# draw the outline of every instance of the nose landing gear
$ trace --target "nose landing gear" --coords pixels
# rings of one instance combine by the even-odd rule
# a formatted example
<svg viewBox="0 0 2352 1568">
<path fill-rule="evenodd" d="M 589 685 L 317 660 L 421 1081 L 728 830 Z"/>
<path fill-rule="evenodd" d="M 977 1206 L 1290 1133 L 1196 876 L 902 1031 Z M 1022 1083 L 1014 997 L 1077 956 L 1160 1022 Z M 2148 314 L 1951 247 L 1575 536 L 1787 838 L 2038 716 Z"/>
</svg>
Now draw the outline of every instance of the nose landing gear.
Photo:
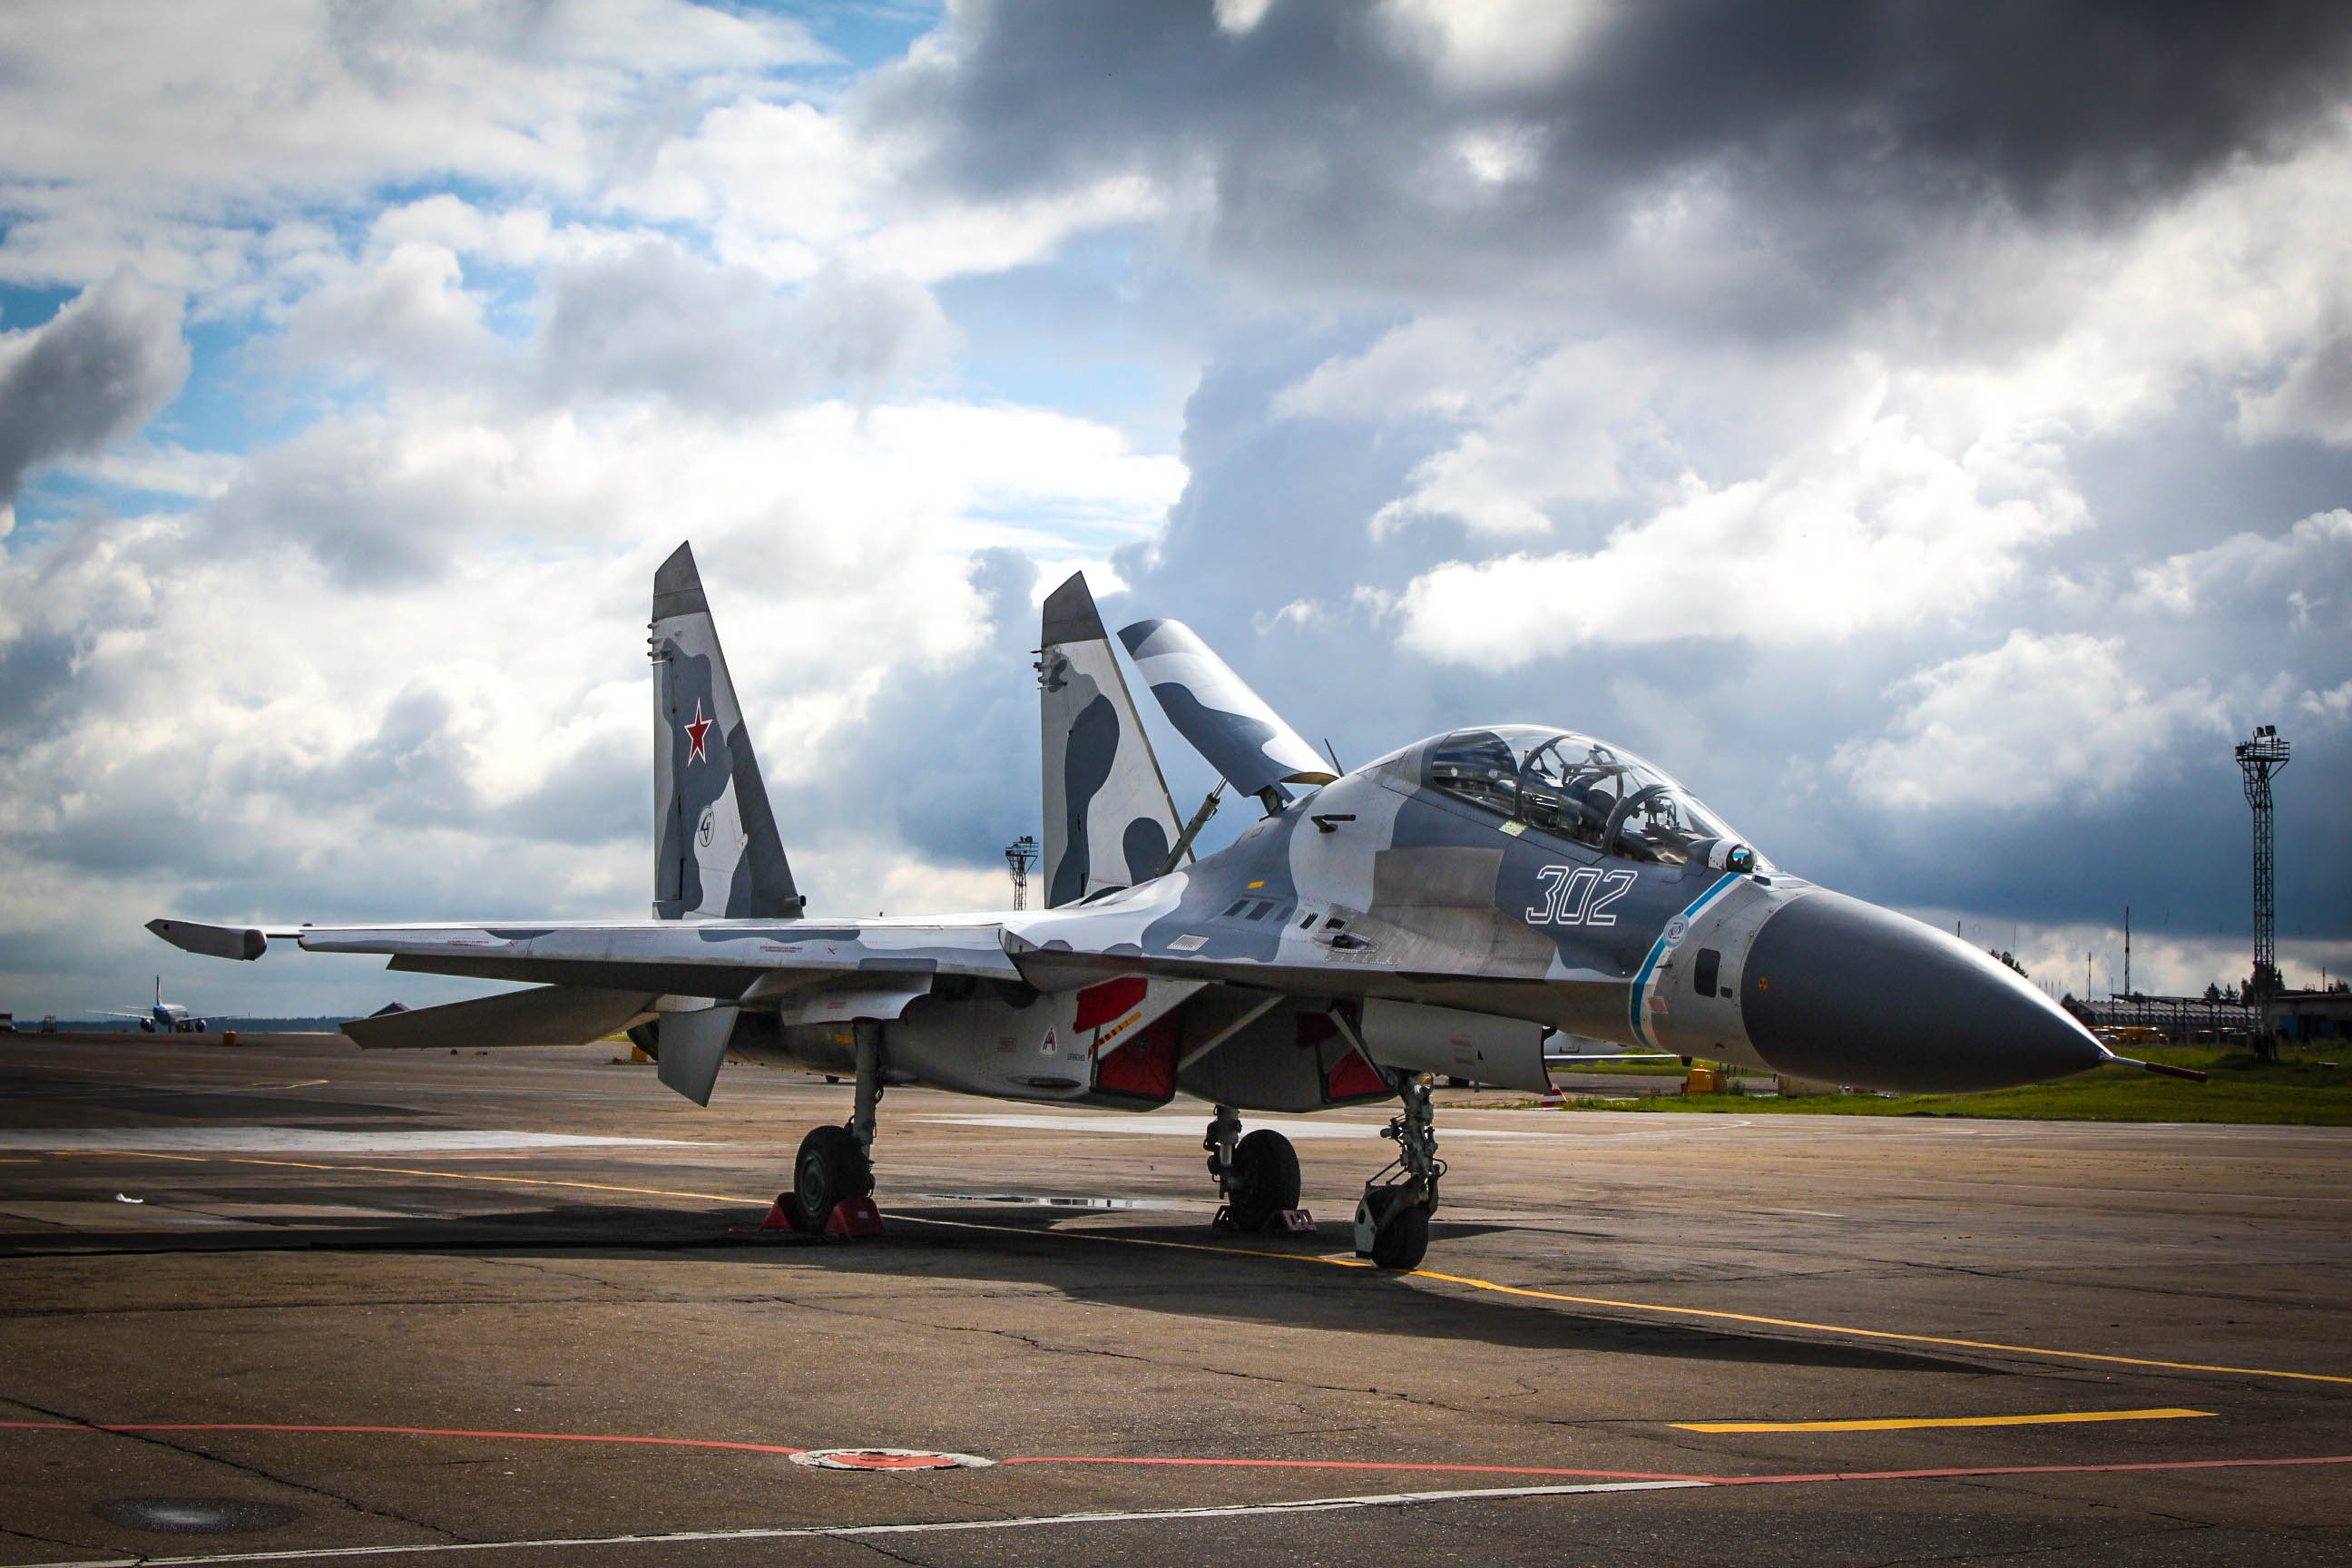
<svg viewBox="0 0 2352 1568">
<path fill-rule="evenodd" d="M 1381 1134 L 1398 1144 L 1397 1157 L 1368 1182 L 1355 1216 L 1355 1251 L 1384 1269 L 1407 1270 L 1417 1268 L 1428 1249 L 1430 1218 L 1437 1204 L 1439 1183 L 1447 1166 L 1438 1156 L 1431 1099 L 1431 1079 L 1424 1074 L 1404 1078 L 1398 1088 L 1404 1108 Z"/>
</svg>

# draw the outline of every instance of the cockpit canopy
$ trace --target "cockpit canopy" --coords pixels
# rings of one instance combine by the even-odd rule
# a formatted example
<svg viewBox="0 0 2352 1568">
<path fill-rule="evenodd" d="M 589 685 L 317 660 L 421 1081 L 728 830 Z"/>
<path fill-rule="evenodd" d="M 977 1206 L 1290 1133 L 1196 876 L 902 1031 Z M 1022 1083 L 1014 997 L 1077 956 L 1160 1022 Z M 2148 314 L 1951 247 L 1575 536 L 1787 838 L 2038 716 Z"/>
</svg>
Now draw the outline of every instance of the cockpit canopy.
<svg viewBox="0 0 2352 1568">
<path fill-rule="evenodd" d="M 1526 827 L 1587 846 L 1602 853 L 1641 862 L 1679 865 L 1691 858 L 1694 845 L 1743 845 L 1738 835 L 1673 778 L 1634 754 L 1582 734 L 1538 726 L 1506 725 L 1457 731 L 1423 745 L 1421 784 L 1526 824 Z"/>
</svg>

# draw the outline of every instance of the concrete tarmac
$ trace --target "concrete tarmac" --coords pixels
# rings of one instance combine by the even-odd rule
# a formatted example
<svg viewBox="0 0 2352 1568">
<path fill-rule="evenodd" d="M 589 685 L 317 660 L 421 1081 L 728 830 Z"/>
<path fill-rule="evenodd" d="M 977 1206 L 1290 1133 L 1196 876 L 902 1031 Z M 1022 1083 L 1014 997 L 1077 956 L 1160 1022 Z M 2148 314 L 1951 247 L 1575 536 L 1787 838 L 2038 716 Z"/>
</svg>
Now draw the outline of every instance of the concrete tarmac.
<svg viewBox="0 0 2352 1568">
<path fill-rule="evenodd" d="M 758 1228 L 806 1128 L 847 1115 L 848 1087 L 736 1064 L 699 1110 L 603 1047 L 474 1054 L 362 1053 L 334 1036 L 223 1049 L 183 1036 L 98 1042 L 0 1037 L 0 1564 L 243 1561 L 466 1564 L 1175 1563 L 1282 1557 L 1306 1563 L 2352 1564 L 2352 1130 L 1495 1110 L 1442 1096 L 1446 1200 L 1423 1272 L 1398 1278 L 1356 1265 L 1348 1224 L 1361 1181 L 1386 1159 L 1379 1110 L 1267 1120 L 1297 1140 L 1316 1233 L 1249 1238 L 1214 1233 L 1195 1103 L 1144 1116 L 1025 1107 L 897 1089 L 884 1101 L 877 1190 L 889 1235 L 831 1243 Z M 806 1450 L 875 1448 L 975 1456 L 985 1467 L 875 1471 L 812 1467 Z"/>
</svg>

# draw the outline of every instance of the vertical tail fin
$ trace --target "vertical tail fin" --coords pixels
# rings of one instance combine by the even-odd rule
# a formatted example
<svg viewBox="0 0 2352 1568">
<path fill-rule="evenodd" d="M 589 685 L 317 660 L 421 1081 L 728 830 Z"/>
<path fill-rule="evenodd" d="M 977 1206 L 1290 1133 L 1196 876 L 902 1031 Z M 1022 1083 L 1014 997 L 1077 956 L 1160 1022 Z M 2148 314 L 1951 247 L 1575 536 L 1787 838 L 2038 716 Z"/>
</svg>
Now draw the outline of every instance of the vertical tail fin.
<svg viewBox="0 0 2352 1568">
<path fill-rule="evenodd" d="M 1107 889 L 1133 885 L 1160 873 L 1178 832 L 1178 817 L 1082 574 L 1074 574 L 1050 595 L 1044 605 L 1039 663 L 1043 751 L 1045 905 L 1055 908 Z"/>
<path fill-rule="evenodd" d="M 655 671 L 656 918 L 797 918 L 805 903 L 795 887 L 689 546 L 683 542 L 655 574 L 649 646 Z"/>
</svg>

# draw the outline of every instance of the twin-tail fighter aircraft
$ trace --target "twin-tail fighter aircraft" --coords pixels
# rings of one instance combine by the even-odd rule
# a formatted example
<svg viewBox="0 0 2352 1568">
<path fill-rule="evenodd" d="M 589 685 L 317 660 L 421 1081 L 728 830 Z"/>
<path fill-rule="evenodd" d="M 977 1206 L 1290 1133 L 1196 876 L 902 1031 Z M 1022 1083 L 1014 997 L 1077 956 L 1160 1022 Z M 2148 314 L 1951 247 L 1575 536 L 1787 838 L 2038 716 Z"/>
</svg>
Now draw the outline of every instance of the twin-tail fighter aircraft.
<svg viewBox="0 0 2352 1568">
<path fill-rule="evenodd" d="M 656 883 L 651 921 L 231 928 L 159 919 L 149 929 L 188 952 L 253 960 L 277 937 L 312 952 L 389 954 L 391 969 L 537 984 L 536 988 L 349 1023 L 363 1047 L 583 1044 L 623 1027 L 656 1057 L 661 1082 L 705 1105 L 727 1056 L 855 1078 L 853 1115 L 807 1133 L 780 1208 L 797 1229 L 856 1229 L 870 1215 L 877 1103 L 888 1085 L 919 1084 L 1003 1100 L 1149 1111 L 1183 1092 L 1215 1107 L 1205 1142 L 1228 1226 L 1277 1226 L 1301 1201 L 1297 1153 L 1276 1130 L 1244 1131 L 1239 1114 L 1402 1102 L 1387 1131 L 1394 1158 L 1367 1182 L 1355 1218 L 1356 1250 L 1390 1269 L 1418 1265 L 1443 1181 L 1430 1090 L 1440 1076 L 1540 1093 L 1554 1033 L 1892 1091 L 1974 1090 L 2053 1079 L 2117 1058 L 2023 978 L 1953 936 L 1782 872 L 1668 774 L 1622 748 L 1557 726 L 1498 724 L 1458 728 L 1339 774 L 1181 622 L 1146 619 L 1119 633 L 1129 658 L 1176 729 L 1262 816 L 1224 850 L 1192 858 L 1189 844 L 1216 797 L 1181 826 L 1091 595 L 1076 575 L 1045 601 L 1040 651 L 1045 909 L 930 918 L 816 918 L 795 884 L 690 550 L 682 544 L 655 575 L 649 645 L 655 673 Z"/>
</svg>

